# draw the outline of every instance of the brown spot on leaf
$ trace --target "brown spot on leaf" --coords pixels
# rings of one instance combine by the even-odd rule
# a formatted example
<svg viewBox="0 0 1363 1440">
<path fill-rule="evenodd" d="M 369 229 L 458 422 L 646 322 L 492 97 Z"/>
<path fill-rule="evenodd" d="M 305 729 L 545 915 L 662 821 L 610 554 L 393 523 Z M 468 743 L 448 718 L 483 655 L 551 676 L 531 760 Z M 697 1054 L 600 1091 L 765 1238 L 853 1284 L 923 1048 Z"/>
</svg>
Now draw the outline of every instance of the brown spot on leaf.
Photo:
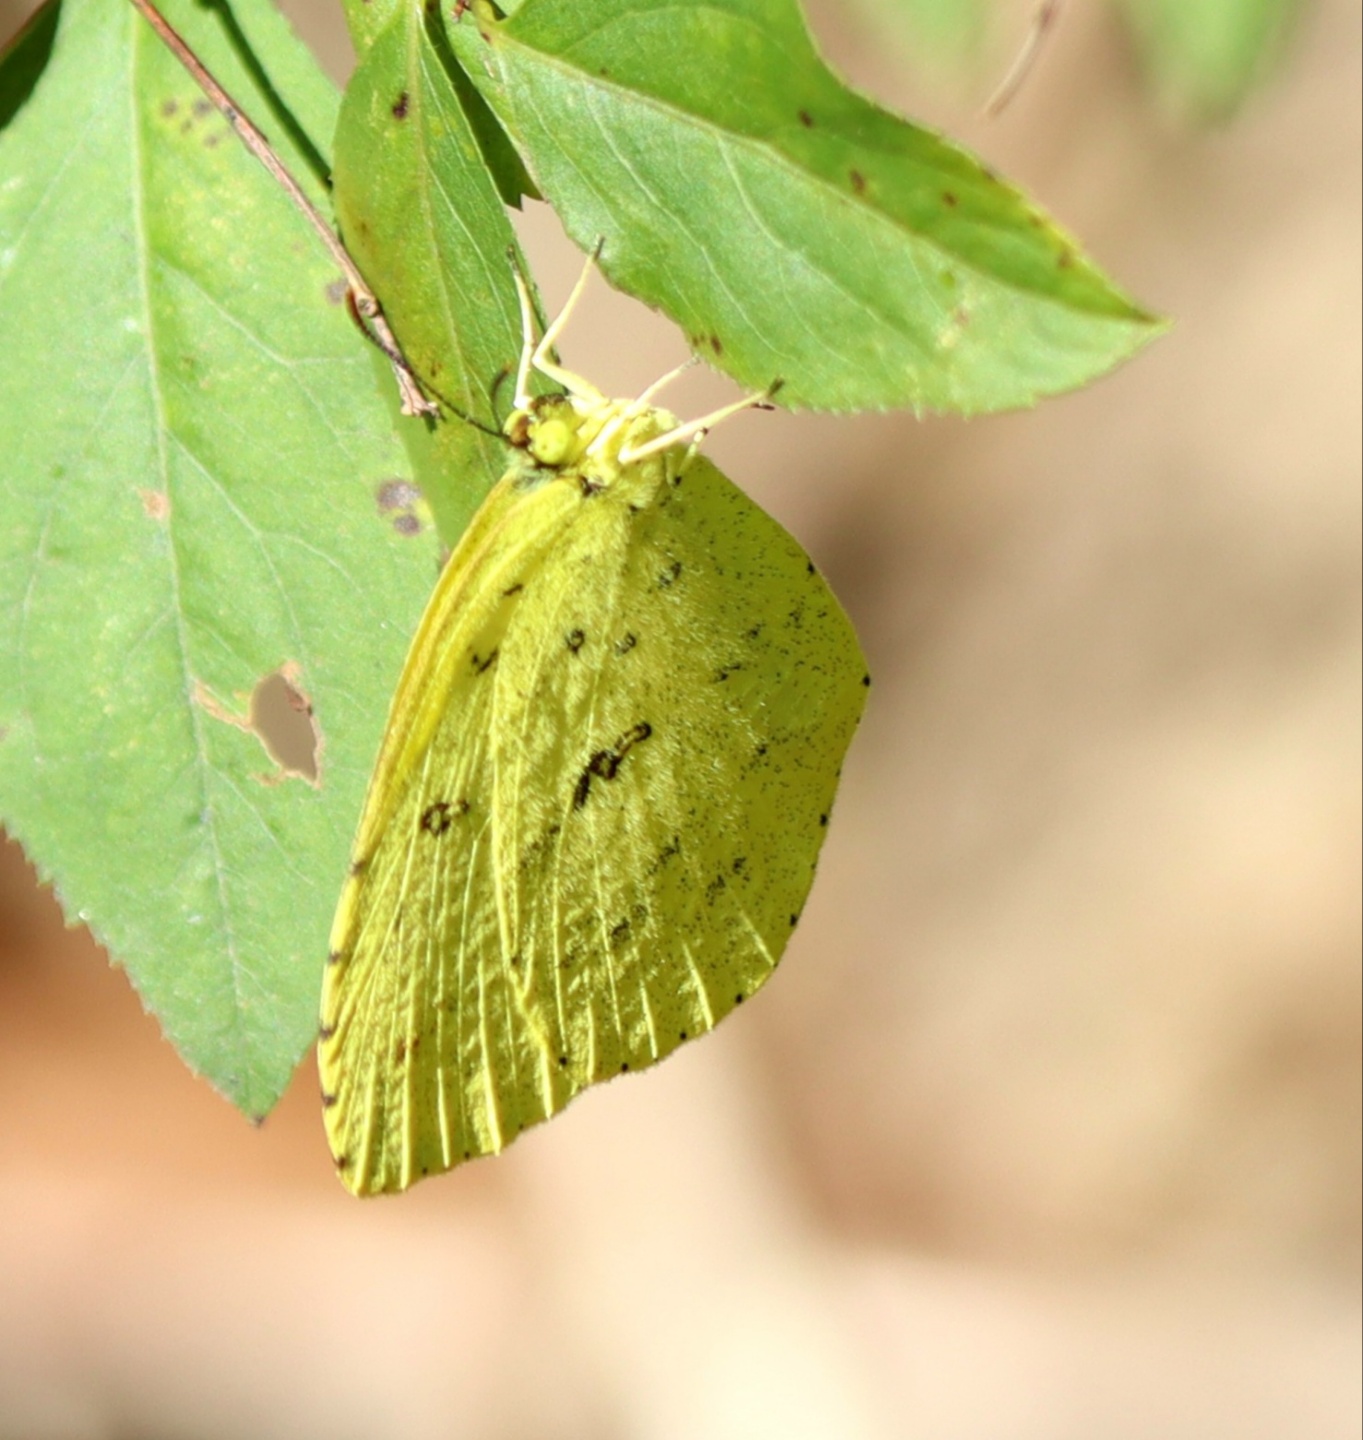
<svg viewBox="0 0 1363 1440">
<path fill-rule="evenodd" d="M 138 491 L 145 514 L 150 518 L 159 522 L 164 522 L 169 518 L 171 507 L 168 495 L 163 491 L 142 489 Z"/>
</svg>

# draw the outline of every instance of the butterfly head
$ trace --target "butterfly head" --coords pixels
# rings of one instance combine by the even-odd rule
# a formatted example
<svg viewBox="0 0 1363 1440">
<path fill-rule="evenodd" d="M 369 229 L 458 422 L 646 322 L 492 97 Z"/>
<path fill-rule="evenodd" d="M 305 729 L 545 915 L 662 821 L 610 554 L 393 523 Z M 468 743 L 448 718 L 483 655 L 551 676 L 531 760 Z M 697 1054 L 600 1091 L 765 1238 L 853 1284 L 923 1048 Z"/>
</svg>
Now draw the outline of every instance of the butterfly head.
<svg viewBox="0 0 1363 1440">
<path fill-rule="evenodd" d="M 613 400 L 573 394 L 553 394 L 536 397 L 530 404 L 513 412 L 504 430 L 511 443 L 524 451 L 539 468 L 575 472 L 601 486 L 611 485 L 630 464 L 629 453 L 674 430 L 678 422 L 670 413 L 635 400 Z"/>
</svg>

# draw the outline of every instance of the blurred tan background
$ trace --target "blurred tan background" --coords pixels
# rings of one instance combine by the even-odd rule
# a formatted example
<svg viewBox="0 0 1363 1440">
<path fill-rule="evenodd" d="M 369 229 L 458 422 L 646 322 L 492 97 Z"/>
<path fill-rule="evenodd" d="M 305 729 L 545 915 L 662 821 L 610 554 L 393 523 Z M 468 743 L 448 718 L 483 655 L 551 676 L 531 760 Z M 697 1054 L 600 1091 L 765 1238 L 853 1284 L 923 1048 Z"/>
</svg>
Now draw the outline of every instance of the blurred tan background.
<svg viewBox="0 0 1363 1440">
<path fill-rule="evenodd" d="M 1284 70 L 1229 128 L 1199 136 L 1162 121 L 1139 86 L 1121 32 L 1103 9 L 1073 4 L 1015 107 L 994 123 L 899 72 L 878 39 L 829 3 L 814 24 L 843 71 L 895 107 L 950 129 L 1039 196 L 1135 295 L 1178 321 L 1169 336 L 1102 384 L 1029 413 L 970 422 L 749 415 L 714 436 L 710 453 L 814 552 L 857 622 L 877 679 L 810 904 L 778 978 L 759 1003 L 651 1073 L 603 1088 L 508 1151 L 390 1202 L 353 1202 L 330 1174 L 310 1061 L 276 1113 L 256 1131 L 185 1070 L 85 933 L 68 931 L 11 844 L 0 847 L 0 1437 L 6 1440 L 271 1436 L 803 1440 L 1342 1440 L 1359 1435 L 1360 14 L 1351 0 L 1320 0 L 1298 30 Z M 672 327 L 596 284 L 564 344 L 566 360 L 612 390 L 634 392 L 683 353 Z M 541 208 L 524 229 L 549 304 L 565 294 L 579 260 Z M 335 13 L 312 0 L 299 25 L 339 76 L 348 62 Z M 683 414 L 728 391 L 703 375 L 675 398 Z"/>
</svg>

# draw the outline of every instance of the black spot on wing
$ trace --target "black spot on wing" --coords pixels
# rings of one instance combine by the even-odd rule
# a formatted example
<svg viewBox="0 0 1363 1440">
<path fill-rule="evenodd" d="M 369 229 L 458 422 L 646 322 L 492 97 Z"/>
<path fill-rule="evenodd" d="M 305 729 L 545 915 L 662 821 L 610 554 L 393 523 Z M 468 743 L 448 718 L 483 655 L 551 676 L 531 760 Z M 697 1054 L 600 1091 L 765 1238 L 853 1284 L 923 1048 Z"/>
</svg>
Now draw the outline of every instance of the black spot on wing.
<svg viewBox="0 0 1363 1440">
<path fill-rule="evenodd" d="M 453 801 L 442 800 L 434 802 L 425 809 L 420 816 L 419 827 L 422 831 L 436 837 L 444 834 L 457 819 L 468 813 L 470 806 L 466 798 Z"/>
<path fill-rule="evenodd" d="M 574 809 L 580 809 L 587 803 L 593 777 L 609 782 L 615 779 L 625 758 L 634 746 L 649 738 L 653 733 L 651 725 L 646 722 L 639 722 L 619 737 L 612 748 L 599 750 L 592 755 L 577 781 L 572 802 Z"/>
</svg>

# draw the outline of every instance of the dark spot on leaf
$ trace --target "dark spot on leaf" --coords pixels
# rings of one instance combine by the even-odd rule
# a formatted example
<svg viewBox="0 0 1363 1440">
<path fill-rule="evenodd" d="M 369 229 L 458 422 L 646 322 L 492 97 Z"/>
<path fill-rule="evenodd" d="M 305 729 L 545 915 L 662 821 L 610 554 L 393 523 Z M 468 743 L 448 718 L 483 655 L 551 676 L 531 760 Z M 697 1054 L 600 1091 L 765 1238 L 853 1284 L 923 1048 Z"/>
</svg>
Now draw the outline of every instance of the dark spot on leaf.
<svg viewBox="0 0 1363 1440">
<path fill-rule="evenodd" d="M 688 1032 L 685 1030 L 681 1030 L 679 1033 L 679 1041 L 686 1041 L 688 1038 Z"/>
<path fill-rule="evenodd" d="M 629 1062 L 622 1062 L 620 1066 L 620 1072 L 625 1073 L 629 1071 L 630 1067 Z"/>
<path fill-rule="evenodd" d="M 566 1067 L 568 1063 L 568 1056 L 564 1055 L 560 1055 L 558 1058 L 558 1063 L 560 1067 Z"/>
<path fill-rule="evenodd" d="M 735 1004 L 741 1004 L 745 998 L 742 992 L 740 992 L 735 995 Z"/>
<path fill-rule="evenodd" d="M 637 643 L 637 638 L 632 632 L 627 634 L 615 643 L 614 649 L 616 656 L 622 656 L 634 648 Z"/>
<path fill-rule="evenodd" d="M 574 628 L 565 636 L 565 642 L 568 649 L 575 654 L 581 650 L 586 638 L 583 631 L 579 628 Z"/>
<path fill-rule="evenodd" d="M 950 208 L 956 207 L 959 203 L 958 197 L 950 191 L 945 191 L 942 196 L 944 204 Z"/>
<path fill-rule="evenodd" d="M 408 92 L 403 91 L 392 106 L 390 111 L 396 120 L 404 120 L 408 114 L 409 102 Z"/>
<path fill-rule="evenodd" d="M 523 591 L 524 587 L 523 583 L 518 581 L 503 591 L 503 598 L 509 598 Z"/>
<path fill-rule="evenodd" d="M 338 1155 L 333 1157 L 335 1168 L 339 1171 L 343 1171 L 349 1168 L 351 1162 L 348 1155 Z"/>
<path fill-rule="evenodd" d="M 381 514 L 385 514 L 409 509 L 421 500 L 421 491 L 410 479 L 395 477 L 382 481 L 375 492 L 377 508 Z"/>
<path fill-rule="evenodd" d="M 853 190 L 859 195 L 865 193 L 867 186 L 866 177 L 859 171 L 854 169 L 849 172 L 849 177 Z"/>
<path fill-rule="evenodd" d="M 326 1092 L 322 1092 L 321 1099 L 323 1108 L 328 1109 L 334 1106 L 337 1101 L 337 1096 Z"/>
<path fill-rule="evenodd" d="M 176 114 L 178 110 L 178 102 L 172 98 L 164 101 L 160 108 L 160 112 L 164 117 L 168 118 Z"/>
<path fill-rule="evenodd" d="M 862 683 L 864 687 L 869 687 L 871 683 L 871 678 L 868 674 L 864 674 Z"/>
<path fill-rule="evenodd" d="M 813 128 L 815 122 L 812 116 L 807 110 L 801 109 L 798 113 L 799 122 L 806 128 Z"/>
<path fill-rule="evenodd" d="M 709 345 L 713 353 L 718 356 L 723 354 L 724 347 L 719 337 L 712 333 L 709 337 Z"/>
<path fill-rule="evenodd" d="M 330 1039 L 335 1033 L 335 1025 L 323 1024 L 319 1026 L 318 1035 L 319 1041 L 324 1042 Z"/>
<path fill-rule="evenodd" d="M 407 1057 L 408 1050 L 406 1038 L 401 1037 L 395 1042 L 394 1053 L 394 1063 L 400 1065 L 404 1063 Z"/>
<path fill-rule="evenodd" d="M 659 575 L 657 581 L 659 588 L 668 588 L 676 581 L 682 570 L 681 561 L 673 560 Z"/>
<path fill-rule="evenodd" d="M 475 651 L 471 656 L 471 662 L 474 670 L 480 674 L 485 673 L 497 659 L 499 653 L 497 649 L 493 649 L 486 657 L 481 657 Z"/>
</svg>

